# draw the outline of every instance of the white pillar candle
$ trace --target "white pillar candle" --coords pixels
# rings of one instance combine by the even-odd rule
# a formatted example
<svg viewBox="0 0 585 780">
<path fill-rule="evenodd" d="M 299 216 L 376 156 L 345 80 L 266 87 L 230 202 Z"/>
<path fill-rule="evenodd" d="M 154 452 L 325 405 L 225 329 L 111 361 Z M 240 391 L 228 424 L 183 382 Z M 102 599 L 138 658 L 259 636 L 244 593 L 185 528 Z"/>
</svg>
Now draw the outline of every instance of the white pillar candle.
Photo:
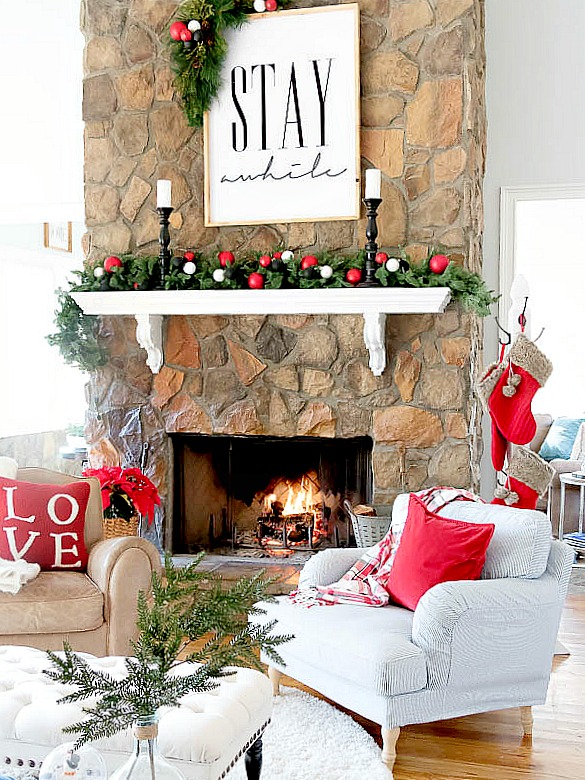
<svg viewBox="0 0 585 780">
<path fill-rule="evenodd" d="M 157 181 L 157 208 L 172 208 L 171 199 L 171 180 L 161 179 Z"/>
<path fill-rule="evenodd" d="M 380 199 L 381 195 L 381 170 L 377 169 L 367 169 L 365 172 L 365 199 Z"/>
</svg>

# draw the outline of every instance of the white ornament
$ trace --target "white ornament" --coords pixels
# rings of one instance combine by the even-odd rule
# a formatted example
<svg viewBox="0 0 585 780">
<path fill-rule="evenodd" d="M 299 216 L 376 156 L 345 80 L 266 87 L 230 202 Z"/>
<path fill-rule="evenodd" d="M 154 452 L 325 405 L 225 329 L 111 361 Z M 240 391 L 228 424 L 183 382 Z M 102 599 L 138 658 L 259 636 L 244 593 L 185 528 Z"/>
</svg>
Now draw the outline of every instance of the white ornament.
<svg viewBox="0 0 585 780">
<path fill-rule="evenodd" d="M 294 253 L 290 250 L 286 250 L 281 254 L 281 259 L 286 262 L 293 259 L 294 255 Z"/>
<path fill-rule="evenodd" d="M 265 0 L 254 0 L 253 6 L 255 11 L 259 13 L 262 13 L 266 11 L 266 9 Z"/>
<path fill-rule="evenodd" d="M 386 270 L 390 272 L 395 272 L 399 269 L 400 265 L 399 260 L 396 258 L 389 258 L 386 262 Z"/>
<path fill-rule="evenodd" d="M 183 272 L 189 275 L 190 275 L 194 274 L 196 270 L 196 266 L 194 262 L 190 261 L 187 261 L 183 266 Z"/>
<path fill-rule="evenodd" d="M 225 272 L 224 270 L 220 268 L 221 269 L 215 269 L 213 272 L 213 277 L 214 281 L 220 283 L 224 281 L 225 277 Z"/>
<path fill-rule="evenodd" d="M 199 21 L 197 20 L 190 20 L 187 26 L 189 30 L 189 31 L 194 32 L 198 31 L 201 29 L 201 25 Z"/>
<path fill-rule="evenodd" d="M 333 271 L 332 267 L 328 265 L 323 265 L 320 270 L 320 274 L 323 279 L 329 279 L 333 276 Z"/>
<path fill-rule="evenodd" d="M 105 271 L 103 267 L 99 266 L 98 266 L 94 269 L 93 274 L 95 278 L 100 278 L 104 275 Z"/>
</svg>

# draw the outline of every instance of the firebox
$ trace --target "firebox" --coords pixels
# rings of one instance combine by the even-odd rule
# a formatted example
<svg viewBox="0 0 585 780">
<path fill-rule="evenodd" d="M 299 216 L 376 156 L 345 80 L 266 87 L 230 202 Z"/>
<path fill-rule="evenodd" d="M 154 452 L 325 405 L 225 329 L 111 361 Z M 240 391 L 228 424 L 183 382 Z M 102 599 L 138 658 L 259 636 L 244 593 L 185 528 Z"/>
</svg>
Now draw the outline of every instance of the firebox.
<svg viewBox="0 0 585 780">
<path fill-rule="evenodd" d="M 310 437 L 283 438 L 259 436 L 212 436 L 180 433 L 171 435 L 174 455 L 174 490 L 172 536 L 173 554 L 191 553 L 201 550 L 243 554 L 285 556 L 296 550 L 315 550 L 348 544 L 348 525 L 342 506 L 345 498 L 354 503 L 370 502 L 372 489 L 372 440 L 368 437 L 337 439 Z"/>
</svg>

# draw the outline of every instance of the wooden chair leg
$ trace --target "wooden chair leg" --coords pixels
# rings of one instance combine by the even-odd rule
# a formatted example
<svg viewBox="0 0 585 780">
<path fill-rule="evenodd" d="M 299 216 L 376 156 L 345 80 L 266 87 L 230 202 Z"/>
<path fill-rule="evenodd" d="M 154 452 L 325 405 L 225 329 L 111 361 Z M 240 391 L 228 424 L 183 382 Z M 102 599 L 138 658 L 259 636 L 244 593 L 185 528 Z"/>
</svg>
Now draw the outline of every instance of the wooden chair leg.
<svg viewBox="0 0 585 780">
<path fill-rule="evenodd" d="M 532 706 L 523 706 L 519 708 L 520 710 L 520 717 L 523 730 L 525 737 L 532 737 L 533 727 L 533 723 Z"/>
<path fill-rule="evenodd" d="M 268 667 L 268 676 L 272 684 L 273 694 L 274 696 L 278 696 L 280 692 L 280 680 L 282 676 L 282 672 L 272 667 Z"/>
<path fill-rule="evenodd" d="M 400 734 L 400 728 L 398 727 L 390 729 L 382 727 L 381 731 L 383 744 L 382 751 L 382 761 L 392 773 L 392 771 L 396 757 L 396 744 Z"/>
</svg>

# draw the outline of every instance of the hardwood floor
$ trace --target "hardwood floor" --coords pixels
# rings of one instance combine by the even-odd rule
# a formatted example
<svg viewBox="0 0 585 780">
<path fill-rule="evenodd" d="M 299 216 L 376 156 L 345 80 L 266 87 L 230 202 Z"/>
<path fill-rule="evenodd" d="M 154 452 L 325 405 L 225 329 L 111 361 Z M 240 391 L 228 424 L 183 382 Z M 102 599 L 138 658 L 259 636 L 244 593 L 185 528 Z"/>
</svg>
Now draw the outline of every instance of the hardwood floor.
<svg viewBox="0 0 585 780">
<path fill-rule="evenodd" d="M 574 588 L 568 597 L 563 615 L 559 638 L 570 652 L 570 656 L 555 656 L 546 705 L 533 708 L 534 723 L 532 740 L 523 738 L 519 710 L 507 710 L 403 728 L 397 744 L 397 758 L 394 770 L 394 780 L 582 780 L 585 774 L 585 588 Z M 379 726 L 353 715 L 380 744 Z M 310 690 L 284 676 L 281 682 Z"/>
</svg>

